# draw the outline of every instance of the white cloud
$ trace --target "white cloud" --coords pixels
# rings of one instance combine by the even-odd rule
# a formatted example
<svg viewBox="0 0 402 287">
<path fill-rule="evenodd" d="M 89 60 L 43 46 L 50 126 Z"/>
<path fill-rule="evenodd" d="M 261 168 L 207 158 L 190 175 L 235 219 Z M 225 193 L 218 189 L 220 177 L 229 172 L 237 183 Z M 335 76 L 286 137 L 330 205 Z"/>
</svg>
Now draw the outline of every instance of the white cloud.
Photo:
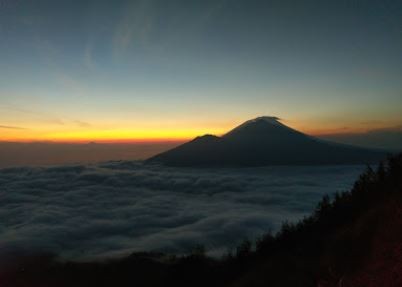
<svg viewBox="0 0 402 287">
<path fill-rule="evenodd" d="M 186 252 L 197 244 L 204 244 L 213 254 L 225 251 L 246 237 L 254 237 L 270 229 L 277 230 L 284 219 L 295 220 L 309 213 L 323 194 L 348 189 L 363 167 L 277 167 L 234 169 L 181 169 L 144 165 L 139 162 L 107 162 L 97 165 L 87 165 L 0 169 L 0 253 L 18 249 L 54 252 L 62 256 L 82 259 L 141 251 L 158 250 L 172 252 Z"/>
</svg>

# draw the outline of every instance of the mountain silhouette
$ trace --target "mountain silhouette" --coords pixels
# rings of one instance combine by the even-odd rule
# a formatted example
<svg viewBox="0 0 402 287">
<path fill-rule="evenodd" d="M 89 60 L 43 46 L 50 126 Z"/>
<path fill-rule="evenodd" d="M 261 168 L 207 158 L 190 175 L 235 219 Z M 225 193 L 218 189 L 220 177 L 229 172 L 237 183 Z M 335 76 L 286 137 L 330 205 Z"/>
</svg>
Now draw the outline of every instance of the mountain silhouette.
<svg viewBox="0 0 402 287">
<path fill-rule="evenodd" d="M 212 135 L 201 136 L 179 146 L 150 158 L 145 162 L 150 163 L 160 163 L 171 166 L 249 166 L 282 165 L 345 164 L 359 164 L 375 162 L 384 158 L 386 152 L 379 150 L 372 150 L 325 141 L 302 133 L 281 123 L 279 118 L 264 116 L 247 121 L 220 137 Z"/>
</svg>

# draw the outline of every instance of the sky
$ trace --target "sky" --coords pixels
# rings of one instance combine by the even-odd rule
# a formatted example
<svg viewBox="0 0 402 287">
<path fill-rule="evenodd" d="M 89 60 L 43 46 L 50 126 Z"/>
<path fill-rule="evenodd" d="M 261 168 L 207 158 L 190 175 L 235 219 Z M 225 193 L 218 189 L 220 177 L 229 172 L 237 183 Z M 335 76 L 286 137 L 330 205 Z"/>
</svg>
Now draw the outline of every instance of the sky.
<svg viewBox="0 0 402 287">
<path fill-rule="evenodd" d="M 188 139 L 206 133 L 221 134 L 248 119 L 264 115 L 278 116 L 286 124 L 309 134 L 350 134 L 371 132 L 377 130 L 402 130 L 402 2 L 385 0 L 293 1 L 220 0 L 190 1 L 165 0 L 119 1 L 87 0 L 74 1 L 56 0 L 0 0 L 0 141 L 108 142 L 131 141 L 167 141 Z"/>
</svg>

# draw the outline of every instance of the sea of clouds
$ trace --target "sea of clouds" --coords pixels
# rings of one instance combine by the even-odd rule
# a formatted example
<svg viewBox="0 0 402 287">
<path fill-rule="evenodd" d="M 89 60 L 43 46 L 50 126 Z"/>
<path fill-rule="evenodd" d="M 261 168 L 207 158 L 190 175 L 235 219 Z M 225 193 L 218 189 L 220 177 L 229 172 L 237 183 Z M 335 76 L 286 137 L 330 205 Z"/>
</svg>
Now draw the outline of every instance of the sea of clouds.
<svg viewBox="0 0 402 287">
<path fill-rule="evenodd" d="M 133 162 L 120 161 L 89 165 L 42 167 L 28 167 L 0 169 L 0 256 L 12 250 L 34 250 L 38 252 L 51 252 L 70 259 L 89 259 L 128 254 L 137 251 L 163 251 L 175 253 L 188 252 L 198 244 L 203 244 L 212 255 L 227 251 L 246 238 L 255 238 L 268 230 L 277 231 L 284 220 L 295 221 L 310 213 L 324 194 L 348 190 L 364 167 L 360 166 L 330 166 L 288 167 L 284 166 L 234 169 L 204 169 L 170 168 Z"/>
</svg>

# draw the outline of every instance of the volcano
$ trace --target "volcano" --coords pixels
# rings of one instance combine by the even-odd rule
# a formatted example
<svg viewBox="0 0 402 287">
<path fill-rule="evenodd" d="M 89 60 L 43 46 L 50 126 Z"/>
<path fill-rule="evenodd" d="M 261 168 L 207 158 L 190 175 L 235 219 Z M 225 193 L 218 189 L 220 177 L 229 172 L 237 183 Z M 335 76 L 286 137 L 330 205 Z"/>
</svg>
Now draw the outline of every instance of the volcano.
<svg viewBox="0 0 402 287">
<path fill-rule="evenodd" d="M 172 149 L 149 158 L 145 163 L 158 163 L 170 166 L 255 166 L 278 165 L 314 165 L 337 164 L 366 164 L 377 162 L 387 156 L 385 151 L 368 149 L 325 141 L 295 130 L 281 123 L 279 118 L 264 116 L 247 121 L 220 137 L 212 135 L 201 136 Z"/>
</svg>

